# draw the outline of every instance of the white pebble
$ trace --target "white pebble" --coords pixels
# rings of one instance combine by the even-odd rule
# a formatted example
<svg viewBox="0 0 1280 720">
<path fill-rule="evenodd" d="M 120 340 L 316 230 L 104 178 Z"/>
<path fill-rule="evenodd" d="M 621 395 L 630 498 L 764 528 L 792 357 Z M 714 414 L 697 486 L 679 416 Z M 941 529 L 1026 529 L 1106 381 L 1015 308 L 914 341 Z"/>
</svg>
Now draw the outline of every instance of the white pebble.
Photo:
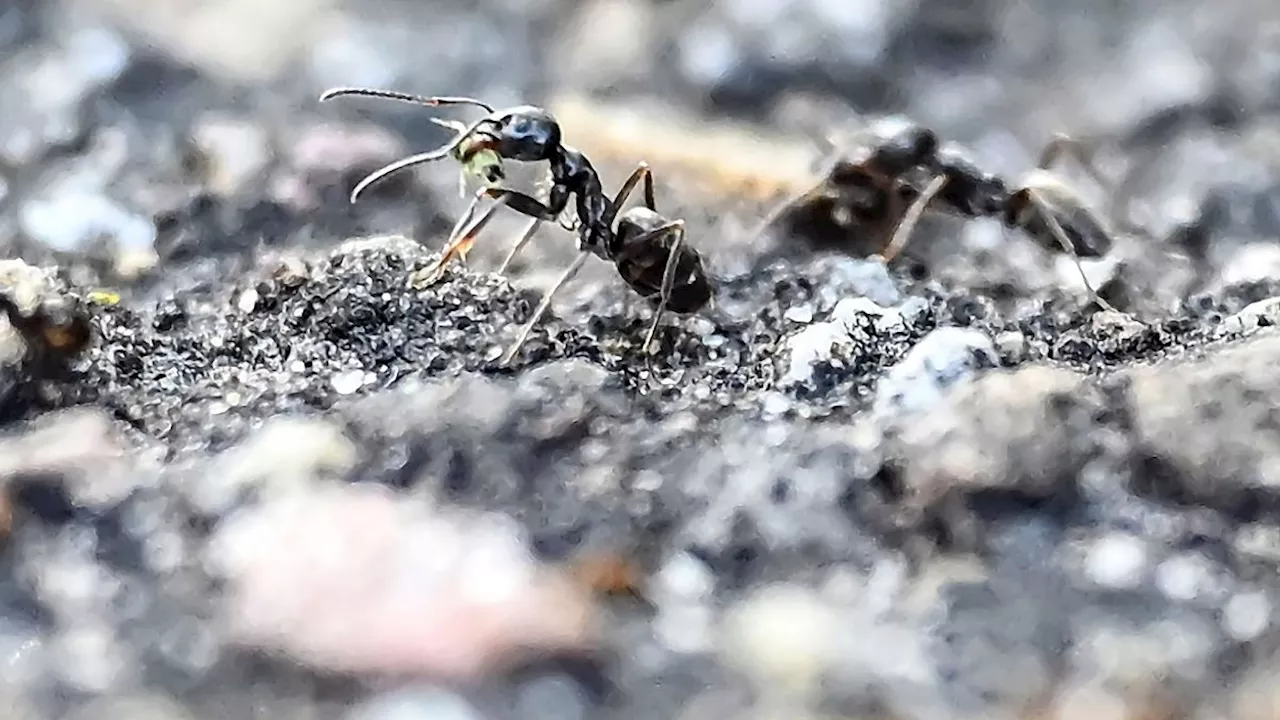
<svg viewBox="0 0 1280 720">
<path fill-rule="evenodd" d="M 728 660 L 756 678 L 762 685 L 787 687 L 802 692 L 813 690 L 832 659 L 841 623 L 831 608 L 811 591 L 797 586 L 781 584 L 761 589 L 735 609 L 728 622 L 724 649 Z"/>
<path fill-rule="evenodd" d="M 1243 642 L 1254 639 L 1266 630 L 1270 622 L 1271 604 L 1265 593 L 1259 591 L 1236 594 L 1227 603 L 1224 609 L 1223 622 L 1225 629 L 1235 640 Z"/>
<path fill-rule="evenodd" d="M 655 586 L 672 597 L 687 600 L 701 600 L 712 593 L 714 586 L 714 579 L 708 567 L 695 557 L 686 552 L 680 552 L 667 561 L 655 576 Z"/>
<path fill-rule="evenodd" d="M 792 322 L 801 323 L 808 323 L 812 321 L 813 317 L 813 308 L 809 304 L 790 308 L 784 314 L 784 319 Z"/>
<path fill-rule="evenodd" d="M 1179 556 L 1167 560 L 1159 565 L 1156 570 L 1156 582 L 1161 591 L 1168 597 L 1175 600 L 1187 601 L 1195 599 L 1208 591 L 1212 581 L 1209 571 L 1202 562 L 1191 556 Z"/>
<path fill-rule="evenodd" d="M 354 370 L 346 372 L 337 373 L 332 376 L 330 380 L 331 385 L 334 391 L 341 395 L 347 395 L 357 393 L 365 382 L 365 374 L 363 370 Z"/>
<path fill-rule="evenodd" d="M 1085 562 L 1085 572 L 1092 581 L 1101 586 L 1114 589 L 1134 589 L 1142 582 L 1144 569 L 1148 561 L 1147 545 L 1140 539 L 1132 536 L 1115 533 L 1101 539 L 1089 549 Z"/>
</svg>

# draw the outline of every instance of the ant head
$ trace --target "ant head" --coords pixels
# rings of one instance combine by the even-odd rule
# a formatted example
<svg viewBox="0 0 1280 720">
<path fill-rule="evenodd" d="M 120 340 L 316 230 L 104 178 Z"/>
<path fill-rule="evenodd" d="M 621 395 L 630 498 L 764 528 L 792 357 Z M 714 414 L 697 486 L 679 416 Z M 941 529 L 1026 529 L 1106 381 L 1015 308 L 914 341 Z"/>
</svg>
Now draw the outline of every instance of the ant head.
<svg viewBox="0 0 1280 720">
<path fill-rule="evenodd" d="M 483 136 L 494 150 L 502 157 L 516 161 L 535 162 L 552 159 L 560 150 L 561 140 L 561 129 L 554 117 L 544 109 L 532 106 L 521 106 L 492 114 L 476 131 L 477 135 Z"/>
</svg>

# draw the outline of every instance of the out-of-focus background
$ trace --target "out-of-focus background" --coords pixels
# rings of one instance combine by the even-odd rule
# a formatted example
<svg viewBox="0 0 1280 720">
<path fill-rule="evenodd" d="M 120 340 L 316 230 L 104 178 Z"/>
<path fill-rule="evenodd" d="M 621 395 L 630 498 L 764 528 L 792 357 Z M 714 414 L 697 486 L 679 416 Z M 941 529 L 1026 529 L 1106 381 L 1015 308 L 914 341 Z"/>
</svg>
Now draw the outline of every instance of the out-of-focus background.
<svg viewBox="0 0 1280 720">
<path fill-rule="evenodd" d="M 0 276 L 8 293 L 93 295 L 95 343 L 65 379 L 40 378 L 14 331 L 0 341 L 0 719 L 524 720 L 598 718 L 1274 718 L 1280 553 L 1276 356 L 1280 263 L 1280 6 L 1264 0 L 958 0 L 259 0 L 4 0 L 0 11 Z M 653 365 L 636 348 L 651 315 L 608 264 L 593 261 L 559 297 L 514 371 L 493 363 L 574 251 L 571 235 L 548 223 L 502 279 L 492 273 L 522 221 L 504 212 L 437 289 L 408 291 L 404 278 L 436 253 L 465 204 L 451 160 L 395 176 L 353 206 L 346 195 L 367 171 L 449 139 L 429 114 L 469 121 L 475 113 L 360 98 L 316 102 L 332 86 L 364 86 L 548 107 L 613 190 L 641 160 L 654 167 L 659 210 L 685 221 L 718 286 L 712 308 L 664 325 Z M 1124 182 L 1134 227 L 1086 270 L 1122 313 L 1091 313 L 1071 263 L 995 222 L 927 217 L 904 257 L 892 266 L 752 229 L 782 199 L 816 181 L 861 126 L 888 114 L 905 116 L 968 148 L 975 164 L 1014 183 L 1057 132 L 1092 142 L 1101 173 Z M 1062 174 L 1101 209 L 1114 193 L 1068 162 Z M 536 182 L 541 168 L 512 168 L 514 182 Z"/>
</svg>

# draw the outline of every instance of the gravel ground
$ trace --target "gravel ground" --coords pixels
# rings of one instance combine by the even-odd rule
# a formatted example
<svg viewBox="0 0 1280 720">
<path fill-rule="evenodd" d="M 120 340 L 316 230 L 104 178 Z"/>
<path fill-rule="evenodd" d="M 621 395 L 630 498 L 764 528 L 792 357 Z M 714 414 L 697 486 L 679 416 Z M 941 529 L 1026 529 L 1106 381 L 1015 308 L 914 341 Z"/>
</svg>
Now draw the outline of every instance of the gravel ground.
<svg viewBox="0 0 1280 720">
<path fill-rule="evenodd" d="M 0 699 L 12 718 L 467 720 L 614 718 L 1273 718 L 1280 715 L 1274 650 L 1280 645 L 1280 375 L 1280 124 L 1280 11 L 1254 0 L 1104 3 L 786 2 L 663 3 L 640 0 L 169 2 L 146 0 L 18 0 L 0 11 L 0 285 L 26 314 L 75 299 L 93 324 L 94 343 L 61 369 L 10 328 L 0 338 Z M 432 262 L 465 201 L 447 163 L 389 180 L 353 207 L 345 196 L 367 171 L 447 136 L 418 109 L 356 101 L 318 105 L 321 89 L 350 83 L 553 106 L 614 188 L 640 159 L 655 167 L 659 208 L 683 219 L 717 281 L 713 306 L 662 326 L 652 362 L 638 347 L 652 314 L 605 263 L 592 262 L 564 292 L 510 369 L 497 360 L 574 250 L 563 231 L 546 227 L 505 277 L 492 274 L 519 222 L 509 214 L 432 289 L 407 290 L 408 275 Z M 890 264 L 813 248 L 801 235 L 748 233 L 782 193 L 816 176 L 820 137 L 892 112 L 905 114 L 970 147 L 983 165 L 1011 177 L 1028 169 L 1053 131 L 1099 139 L 1104 173 L 1129 178 L 1136 231 L 1086 269 L 1119 313 L 1091 307 L 1073 265 L 995 223 L 928 219 L 903 259 Z M 1091 203 L 1108 196 L 1068 168 Z"/>
</svg>

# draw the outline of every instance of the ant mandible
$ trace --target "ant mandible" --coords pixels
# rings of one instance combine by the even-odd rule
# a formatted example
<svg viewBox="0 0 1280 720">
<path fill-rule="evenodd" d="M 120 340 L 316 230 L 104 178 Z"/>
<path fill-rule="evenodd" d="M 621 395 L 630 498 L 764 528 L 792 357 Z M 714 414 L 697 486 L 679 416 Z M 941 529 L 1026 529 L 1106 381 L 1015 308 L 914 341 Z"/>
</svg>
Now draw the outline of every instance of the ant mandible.
<svg viewBox="0 0 1280 720">
<path fill-rule="evenodd" d="M 550 304 L 556 292 L 579 270 L 590 254 L 613 263 L 620 276 L 634 291 L 657 305 L 642 347 L 648 349 L 665 309 L 681 314 L 695 313 L 711 301 L 712 285 L 698 252 L 685 244 L 684 220 L 670 220 L 657 211 L 651 169 L 642 161 L 611 199 L 605 193 L 599 175 L 585 154 L 562 143 L 559 123 L 544 109 L 534 106 L 521 106 L 499 111 L 479 100 L 463 97 L 421 97 L 397 92 L 359 88 L 340 88 L 323 93 L 321 101 L 341 95 L 362 95 L 388 98 L 426 105 L 464 104 L 480 107 L 490 114 L 468 125 L 439 123 L 458 131 L 454 139 L 439 149 L 394 161 L 363 179 L 351 194 L 353 203 L 364 188 L 396 171 L 453 155 L 471 174 L 481 174 L 487 181 L 459 220 L 440 259 L 415 277 L 414 285 L 428 285 L 439 279 L 448 260 L 464 255 L 501 204 L 532 218 L 502 264 L 501 273 L 521 246 L 529 241 L 541 222 L 558 220 L 576 194 L 577 225 L 578 239 L 579 255 L 547 292 L 501 362 L 508 365 Z M 526 162 L 548 161 L 552 187 L 545 203 L 529 195 L 500 185 L 502 159 Z M 643 181 L 644 205 L 619 212 L 639 182 Z M 480 199 L 486 196 L 498 201 L 479 217 L 473 218 Z M 477 161 L 478 153 L 488 151 L 497 156 Z"/>
</svg>

